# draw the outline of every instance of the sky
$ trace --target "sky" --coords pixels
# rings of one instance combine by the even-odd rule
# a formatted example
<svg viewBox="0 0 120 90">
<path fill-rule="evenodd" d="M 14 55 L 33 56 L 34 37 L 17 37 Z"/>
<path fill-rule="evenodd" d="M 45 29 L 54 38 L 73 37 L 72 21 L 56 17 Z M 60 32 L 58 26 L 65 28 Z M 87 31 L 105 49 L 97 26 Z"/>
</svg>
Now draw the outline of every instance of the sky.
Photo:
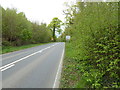
<svg viewBox="0 0 120 90">
<path fill-rule="evenodd" d="M 57 17 L 63 21 L 64 23 L 64 18 L 65 16 L 63 14 L 63 10 L 65 10 L 66 6 L 65 7 L 64 2 L 68 2 L 70 3 L 72 1 L 72 2 L 81 1 L 86 1 L 84 0 L 4 0 L 0 0 L 0 5 L 4 8 L 6 9 L 7 7 L 10 8 L 15 8 L 19 11 L 17 12 L 24 12 L 26 16 L 28 19 L 29 20 L 33 22 L 40 22 L 38 23 L 44 22 L 48 24 L 49 24 L 52 19 L 52 18 Z M 98 0 L 86 0 L 87 1 L 100 1 Z M 105 1 L 112 1 L 112 0 L 102 0 Z M 113 1 L 117 1 L 118 0 L 114 0 Z"/>
<path fill-rule="evenodd" d="M 66 6 L 65 8 L 64 2 L 68 2 L 75 1 L 77 0 L 0 0 L 0 4 L 3 8 L 7 9 L 5 8 L 16 8 L 18 12 L 24 12 L 26 16 L 28 19 L 29 20 L 33 22 L 37 22 L 39 23 L 43 22 L 49 24 L 52 19 L 52 18 L 57 17 L 61 20 L 64 21 L 64 17 L 65 17 L 63 14 L 63 10 L 65 10 Z"/>
</svg>

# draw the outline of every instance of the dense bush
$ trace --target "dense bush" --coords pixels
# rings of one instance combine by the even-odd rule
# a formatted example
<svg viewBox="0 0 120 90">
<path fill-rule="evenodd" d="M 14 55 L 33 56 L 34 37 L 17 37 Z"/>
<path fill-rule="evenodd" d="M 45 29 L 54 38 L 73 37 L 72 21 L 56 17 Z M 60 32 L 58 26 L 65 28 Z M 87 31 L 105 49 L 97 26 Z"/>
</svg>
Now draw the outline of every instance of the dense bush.
<svg viewBox="0 0 120 90">
<path fill-rule="evenodd" d="M 73 24 L 69 23 L 67 28 L 66 29 L 65 33 L 71 35 L 72 37 L 70 43 L 67 44 L 67 47 L 71 48 L 72 51 L 68 51 L 74 53 L 72 54 L 67 53 L 66 58 L 69 59 L 69 62 L 76 62 L 73 68 L 75 68 L 79 67 L 79 69 L 75 69 L 70 72 L 76 72 L 78 73 L 75 77 L 79 74 L 80 80 L 75 82 L 73 87 L 84 88 L 84 87 L 91 88 L 103 88 L 107 87 L 111 88 L 116 88 L 120 87 L 120 51 L 119 42 L 120 36 L 120 32 L 119 27 L 120 29 L 120 25 L 118 22 L 118 3 L 116 2 L 107 2 L 109 3 L 95 2 L 90 3 L 86 2 L 85 3 L 81 2 L 78 2 L 74 11 L 76 11 L 76 14 L 73 14 L 72 23 Z M 66 75 L 62 77 L 64 78 L 63 79 L 69 82 L 71 81 L 69 80 L 68 80 Z M 71 85 L 68 83 L 63 87 L 68 87 Z M 64 68 L 64 71 L 62 72 L 66 73 L 66 71 Z M 71 79 L 72 83 L 73 82 L 75 81 Z M 66 68 L 65 66 L 63 67 Z"/>
</svg>

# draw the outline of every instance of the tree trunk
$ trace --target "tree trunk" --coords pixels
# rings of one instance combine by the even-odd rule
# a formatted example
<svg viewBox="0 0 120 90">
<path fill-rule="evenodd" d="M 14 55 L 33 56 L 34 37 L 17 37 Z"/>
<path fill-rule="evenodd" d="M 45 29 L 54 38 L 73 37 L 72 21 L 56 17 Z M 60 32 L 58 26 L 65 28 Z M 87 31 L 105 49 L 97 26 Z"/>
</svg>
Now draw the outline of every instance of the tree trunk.
<svg viewBox="0 0 120 90">
<path fill-rule="evenodd" d="M 55 42 L 56 41 L 55 36 L 55 25 L 54 23 L 53 30 L 53 41 Z"/>
</svg>

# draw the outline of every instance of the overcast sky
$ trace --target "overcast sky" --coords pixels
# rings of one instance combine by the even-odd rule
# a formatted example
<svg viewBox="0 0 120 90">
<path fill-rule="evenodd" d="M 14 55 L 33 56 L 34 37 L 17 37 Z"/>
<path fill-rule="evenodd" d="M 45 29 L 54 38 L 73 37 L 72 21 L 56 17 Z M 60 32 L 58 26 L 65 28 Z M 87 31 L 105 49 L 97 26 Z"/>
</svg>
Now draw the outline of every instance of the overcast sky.
<svg viewBox="0 0 120 90">
<path fill-rule="evenodd" d="M 64 2 L 68 2 L 75 1 L 77 0 L 0 0 L 0 5 L 4 8 L 6 9 L 7 7 L 11 8 L 15 8 L 19 11 L 17 12 L 24 12 L 27 18 L 31 21 L 36 21 L 40 23 L 41 22 L 46 22 L 48 25 L 52 19 L 52 18 L 57 17 L 63 21 L 64 21 L 64 18 L 63 11 L 65 8 Z"/>
</svg>

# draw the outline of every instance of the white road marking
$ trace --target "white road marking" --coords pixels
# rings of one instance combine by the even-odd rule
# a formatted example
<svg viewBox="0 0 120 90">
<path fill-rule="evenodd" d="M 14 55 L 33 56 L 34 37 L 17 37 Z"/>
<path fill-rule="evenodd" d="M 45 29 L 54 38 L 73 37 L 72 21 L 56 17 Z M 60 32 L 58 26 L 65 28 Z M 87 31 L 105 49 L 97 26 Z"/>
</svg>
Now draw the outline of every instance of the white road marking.
<svg viewBox="0 0 120 90">
<path fill-rule="evenodd" d="M 14 66 L 16 64 L 12 64 L 7 67 L 2 69 L 1 71 L 4 71 Z"/>
<path fill-rule="evenodd" d="M 25 59 L 38 53 L 40 53 L 47 49 L 52 47 L 58 44 L 53 44 L 55 45 L 52 45 L 48 47 L 36 52 L 24 57 L 13 62 L 8 64 L 1 67 L 0 68 L 1 72 L 2 71 L 6 70 L 14 65 L 16 64 L 14 63 L 17 63 Z"/>
<path fill-rule="evenodd" d="M 57 82 L 59 78 L 59 75 L 62 69 L 62 63 L 64 56 L 64 54 L 65 50 L 63 48 L 63 50 L 60 62 L 57 72 L 53 86 L 53 88 L 60 88 L 58 87 L 57 86 Z"/>
<path fill-rule="evenodd" d="M 0 60 L 0 61 L 5 60 L 12 57 L 25 53 L 27 52 L 22 52 L 8 57 L 2 58 L 2 60 Z M 53 46 L 57 45 L 59 43 L 55 43 Z M 15 52 L 9 52 L 11 53 L 6 53 L 8 54 L 13 53 Z M 1 55 L 0 55 L 1 58 L 3 56 Z M 50 47 L 49 46 L 49 48 L 50 48 Z M 3 53 L 3 55 L 4 55 L 4 54 Z"/>
</svg>

